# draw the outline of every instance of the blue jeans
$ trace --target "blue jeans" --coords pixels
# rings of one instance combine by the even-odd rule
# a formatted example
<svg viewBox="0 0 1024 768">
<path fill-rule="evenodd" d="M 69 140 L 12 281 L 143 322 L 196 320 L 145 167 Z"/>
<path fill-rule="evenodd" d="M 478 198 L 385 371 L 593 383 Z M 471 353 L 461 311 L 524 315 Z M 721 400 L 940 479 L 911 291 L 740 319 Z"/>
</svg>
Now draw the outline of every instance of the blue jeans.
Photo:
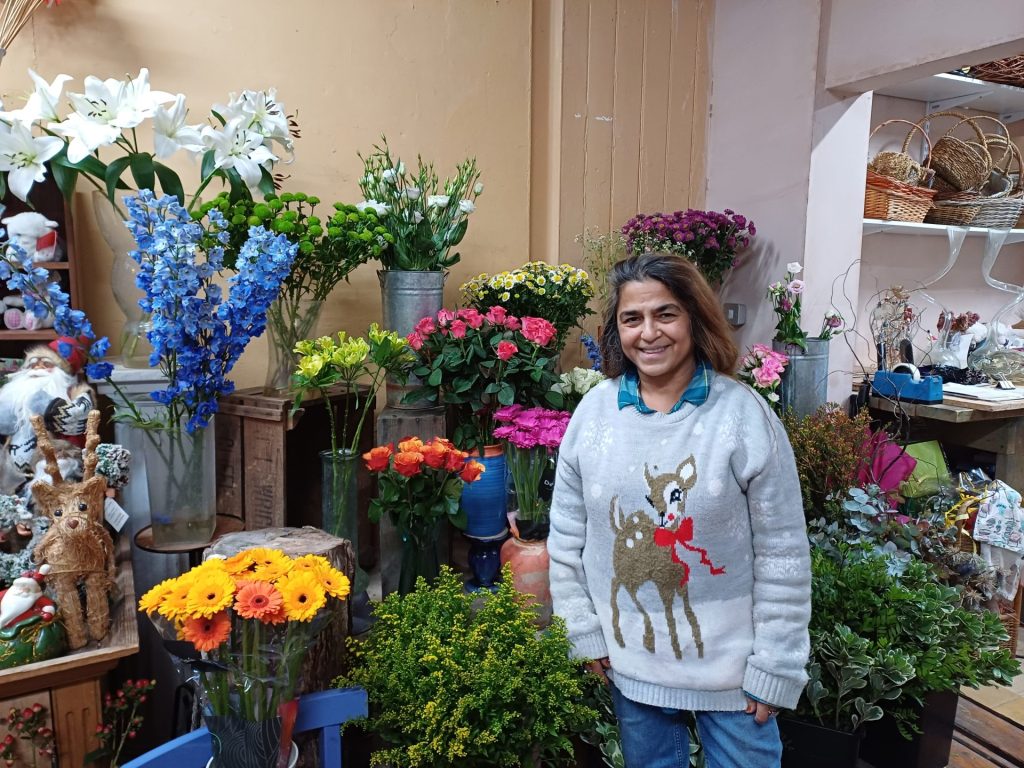
<svg viewBox="0 0 1024 768">
<path fill-rule="evenodd" d="M 682 711 L 645 705 L 626 698 L 610 683 L 614 709 L 618 720 L 626 768 L 689 768 L 689 735 Z M 697 730 L 704 752 L 707 768 L 780 768 L 782 748 L 777 725 L 773 717 L 763 725 L 756 723 L 753 715 L 742 711 L 714 712 L 695 712 Z"/>
</svg>

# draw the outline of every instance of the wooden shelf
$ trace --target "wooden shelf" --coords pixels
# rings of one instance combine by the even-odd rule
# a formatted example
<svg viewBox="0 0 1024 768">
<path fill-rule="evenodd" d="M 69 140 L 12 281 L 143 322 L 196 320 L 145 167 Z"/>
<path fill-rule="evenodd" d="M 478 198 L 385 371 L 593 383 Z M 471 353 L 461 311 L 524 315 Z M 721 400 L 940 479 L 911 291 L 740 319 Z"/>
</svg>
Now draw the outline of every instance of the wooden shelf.
<svg viewBox="0 0 1024 768">
<path fill-rule="evenodd" d="M 0 329 L 0 341 L 8 340 L 15 341 L 49 341 L 56 338 L 56 333 L 52 328 L 33 331 L 23 330 L 6 330 Z"/>
<path fill-rule="evenodd" d="M 870 235 L 879 233 L 909 235 L 925 235 L 946 237 L 950 227 L 947 225 L 863 219 L 863 235 Z M 1024 242 L 1024 229 L 1011 229 L 1005 241 L 1005 245 Z M 981 237 L 986 236 L 990 229 L 981 227 L 969 227 L 968 232 L 968 237 Z"/>
<path fill-rule="evenodd" d="M 1004 123 L 1024 119 L 1024 88 L 987 82 L 960 75 L 942 73 L 930 77 L 886 87 L 874 92 L 881 95 L 924 102 L 929 105 L 929 111 L 938 111 L 960 107 L 967 107 L 977 110 L 996 113 Z"/>
<path fill-rule="evenodd" d="M 71 267 L 67 261 L 50 261 L 46 262 L 39 262 L 34 264 L 33 266 L 49 270 L 67 270 Z"/>
</svg>

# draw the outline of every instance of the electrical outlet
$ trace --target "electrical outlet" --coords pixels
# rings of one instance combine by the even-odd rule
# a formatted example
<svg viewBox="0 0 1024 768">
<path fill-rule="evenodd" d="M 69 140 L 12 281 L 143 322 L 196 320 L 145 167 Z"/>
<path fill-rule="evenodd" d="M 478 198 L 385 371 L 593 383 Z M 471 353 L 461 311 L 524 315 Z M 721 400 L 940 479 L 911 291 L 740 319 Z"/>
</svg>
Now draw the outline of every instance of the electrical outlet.
<svg viewBox="0 0 1024 768">
<path fill-rule="evenodd" d="M 737 303 L 725 303 L 724 308 L 727 321 L 734 327 L 738 327 L 743 326 L 746 322 L 746 305 Z"/>
</svg>

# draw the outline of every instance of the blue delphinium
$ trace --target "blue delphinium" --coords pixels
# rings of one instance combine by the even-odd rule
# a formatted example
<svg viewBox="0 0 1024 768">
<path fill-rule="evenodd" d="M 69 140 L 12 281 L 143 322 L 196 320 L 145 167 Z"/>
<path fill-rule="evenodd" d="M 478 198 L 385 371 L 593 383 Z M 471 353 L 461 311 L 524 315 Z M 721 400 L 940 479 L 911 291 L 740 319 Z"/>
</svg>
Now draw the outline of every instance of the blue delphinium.
<svg viewBox="0 0 1024 768">
<path fill-rule="evenodd" d="M 153 347 L 149 365 L 159 367 L 169 380 L 168 388 L 151 393 L 154 399 L 167 407 L 167 418 L 147 425 L 172 427 L 187 417 L 185 428 L 190 434 L 206 426 L 217 409 L 217 399 L 232 392 L 235 385 L 226 377 L 251 339 L 263 333 L 267 311 L 290 270 L 298 247 L 283 235 L 276 235 L 259 226 L 253 226 L 236 262 L 236 274 L 230 278 L 227 300 L 214 279 L 223 266 L 224 245 L 228 239 L 225 219 L 214 209 L 209 212 L 205 231 L 172 196 L 156 198 L 147 189 L 128 199 L 129 227 L 139 248 L 129 254 L 141 266 L 135 282 L 145 294 L 139 306 L 152 317 L 152 329 L 147 336 Z M 204 258 L 198 258 L 199 244 L 203 238 Z"/>
<path fill-rule="evenodd" d="M 598 342 L 590 334 L 585 334 L 581 336 L 581 341 L 585 348 L 587 356 L 592 363 L 591 368 L 600 372 L 602 364 L 602 357 Z"/>
<path fill-rule="evenodd" d="M 58 335 L 75 339 L 84 345 L 88 343 L 88 357 L 90 361 L 86 367 L 87 374 L 96 379 L 108 377 L 114 368 L 101 360 L 109 350 L 109 340 L 105 337 L 97 339 L 85 314 L 80 310 L 71 309 L 69 296 L 56 281 L 51 281 L 48 271 L 34 265 L 31 258 L 23 249 L 12 243 L 4 243 L 6 233 L 0 228 L 0 280 L 4 280 L 9 290 L 21 292 L 26 310 L 39 318 L 53 313 L 55 330 Z M 71 343 L 60 341 L 58 353 L 68 359 L 73 351 Z"/>
</svg>

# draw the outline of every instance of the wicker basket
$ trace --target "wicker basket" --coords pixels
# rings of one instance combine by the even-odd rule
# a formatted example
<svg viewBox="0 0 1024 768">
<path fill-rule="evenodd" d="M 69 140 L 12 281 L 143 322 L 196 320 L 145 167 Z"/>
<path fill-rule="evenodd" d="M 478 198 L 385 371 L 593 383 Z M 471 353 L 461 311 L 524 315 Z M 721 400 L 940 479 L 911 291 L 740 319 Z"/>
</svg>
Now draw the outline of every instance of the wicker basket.
<svg viewBox="0 0 1024 768">
<path fill-rule="evenodd" d="M 993 176 L 998 175 L 999 179 L 1007 185 L 1007 193 L 980 198 L 981 206 L 972 223 L 975 226 L 994 228 L 1013 228 L 1024 211 L 1024 190 L 1020 183 L 1022 162 L 1020 150 L 1013 142 L 999 136 L 986 136 L 988 147 L 993 156 L 1005 147 L 1007 160 L 1004 168 L 993 169 Z M 1012 168 L 1016 163 L 1016 171 Z"/>
<path fill-rule="evenodd" d="M 970 77 L 990 82 L 1005 84 L 1024 88 L 1024 54 L 1003 59 L 970 67 L 968 73 Z"/>
<path fill-rule="evenodd" d="M 980 189 L 989 178 L 993 164 L 992 158 L 986 147 L 985 135 L 979 126 L 976 119 L 956 112 L 937 112 L 925 116 L 921 122 L 927 122 L 939 117 L 953 117 L 959 121 L 934 142 L 928 160 L 938 176 L 950 185 L 956 191 L 967 191 Z M 952 135 L 962 125 L 967 125 L 975 134 L 976 142 L 969 142 Z"/>
<path fill-rule="evenodd" d="M 865 218 L 919 223 L 923 221 L 931 208 L 935 190 L 906 184 L 868 170 L 867 175 L 864 209 Z"/>
<path fill-rule="evenodd" d="M 893 119 L 884 122 L 875 127 L 869 136 L 869 141 L 877 131 L 886 126 L 895 123 L 903 123 L 911 126 L 911 130 L 907 133 L 899 152 L 885 151 L 878 152 L 868 164 L 868 168 L 875 173 L 906 184 L 919 185 L 930 180 L 932 175 L 927 159 L 923 167 L 906 151 L 915 132 L 920 132 L 928 143 L 930 152 L 930 141 L 921 125 L 904 119 Z"/>
</svg>

